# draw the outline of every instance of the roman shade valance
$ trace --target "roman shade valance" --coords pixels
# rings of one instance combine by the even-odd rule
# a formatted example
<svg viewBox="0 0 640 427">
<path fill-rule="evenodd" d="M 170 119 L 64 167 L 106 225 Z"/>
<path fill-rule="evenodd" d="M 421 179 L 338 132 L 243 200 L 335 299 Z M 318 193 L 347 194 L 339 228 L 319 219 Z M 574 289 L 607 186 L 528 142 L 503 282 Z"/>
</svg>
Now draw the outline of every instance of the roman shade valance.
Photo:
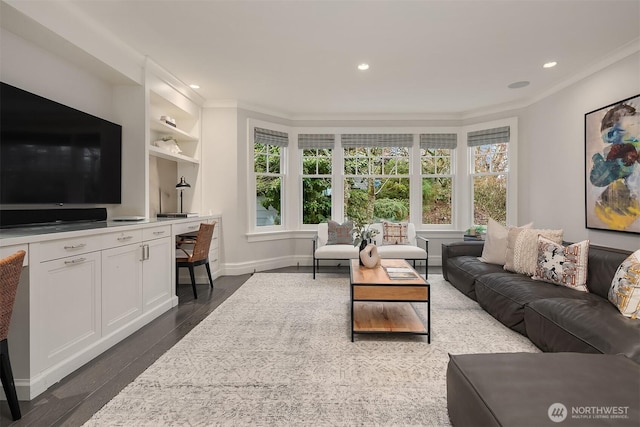
<svg viewBox="0 0 640 427">
<path fill-rule="evenodd" d="M 341 134 L 341 140 L 342 146 L 346 148 L 363 147 L 411 147 L 413 144 L 413 134 Z"/>
<path fill-rule="evenodd" d="M 334 148 L 335 134 L 298 134 L 298 149 L 330 149 Z"/>
<path fill-rule="evenodd" d="M 505 126 L 503 127 L 475 131 L 467 133 L 467 145 L 470 147 L 492 144 L 503 143 L 508 143 L 510 139 L 510 126 Z"/>
<path fill-rule="evenodd" d="M 287 147 L 289 141 L 287 133 L 256 127 L 254 129 L 254 143 L 258 143 L 271 145 L 283 147 Z"/>
<path fill-rule="evenodd" d="M 457 134 L 453 133 L 441 133 L 437 134 L 420 134 L 420 147 L 423 149 L 453 149 L 457 148 Z"/>
</svg>

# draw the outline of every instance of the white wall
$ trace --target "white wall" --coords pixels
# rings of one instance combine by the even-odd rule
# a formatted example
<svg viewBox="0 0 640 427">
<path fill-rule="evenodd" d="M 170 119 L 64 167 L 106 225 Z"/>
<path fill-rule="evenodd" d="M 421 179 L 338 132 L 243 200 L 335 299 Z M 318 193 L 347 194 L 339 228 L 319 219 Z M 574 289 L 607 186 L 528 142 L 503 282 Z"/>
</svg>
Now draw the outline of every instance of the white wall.
<svg viewBox="0 0 640 427">
<path fill-rule="evenodd" d="M 4 82 L 44 97 L 110 121 L 114 121 L 112 91 L 110 84 L 78 67 L 23 39 L 4 29 L 0 29 L 0 49 L 2 56 L 0 63 L 0 79 Z"/>
<path fill-rule="evenodd" d="M 563 228 L 566 241 L 590 239 L 592 244 L 616 247 L 632 250 L 640 248 L 640 237 L 636 234 L 585 229 L 585 177 L 584 114 L 599 108 L 640 93 L 640 53 L 636 53 L 528 107 L 520 118 L 520 161 L 519 176 L 522 190 L 519 217 L 519 224 L 533 221 L 536 228 Z"/>
</svg>

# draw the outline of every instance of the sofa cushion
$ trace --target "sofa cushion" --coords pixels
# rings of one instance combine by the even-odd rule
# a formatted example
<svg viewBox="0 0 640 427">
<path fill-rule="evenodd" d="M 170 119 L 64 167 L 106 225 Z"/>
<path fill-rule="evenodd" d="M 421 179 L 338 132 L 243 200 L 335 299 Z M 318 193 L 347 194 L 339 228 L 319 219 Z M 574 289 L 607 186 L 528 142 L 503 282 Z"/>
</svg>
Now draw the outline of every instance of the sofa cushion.
<svg viewBox="0 0 640 427">
<path fill-rule="evenodd" d="M 537 264 L 533 279 L 540 280 L 559 285 L 565 286 L 578 291 L 589 292 L 586 286 L 587 274 L 589 241 L 587 240 L 567 246 L 555 243 L 541 235 L 538 238 L 538 247 Z"/>
<path fill-rule="evenodd" d="M 386 245 L 378 247 L 378 253 L 381 258 L 385 259 L 391 259 L 395 258 L 400 259 L 411 259 L 409 260 L 418 259 L 426 259 L 427 255 L 426 251 L 422 248 L 417 246 L 409 245 Z"/>
<path fill-rule="evenodd" d="M 587 281 L 587 285 L 589 292 L 594 293 L 605 299 L 608 299 L 608 295 L 612 282 L 614 276 L 618 268 L 621 264 L 631 253 L 631 251 L 608 248 L 591 245 L 589 249 L 589 255 Z"/>
<path fill-rule="evenodd" d="M 509 230 L 507 240 L 507 251 L 504 269 L 510 271 L 531 276 L 534 274 L 536 268 L 538 235 L 542 235 L 548 239 L 556 243 L 562 243 L 563 230 L 535 229 L 524 229 L 517 228 Z"/>
<path fill-rule="evenodd" d="M 498 265 L 481 262 L 478 257 L 474 256 L 465 255 L 463 256 L 448 257 L 446 261 L 446 266 L 447 280 L 462 293 L 471 299 L 476 300 L 475 283 L 477 277 L 481 275 L 490 273 L 503 272 L 502 266 Z"/>
<path fill-rule="evenodd" d="M 328 223 L 328 234 L 327 245 L 346 244 L 353 245 L 353 237 L 352 232 L 353 228 L 353 224 L 350 220 L 340 225 L 337 221 L 329 220 Z"/>
<path fill-rule="evenodd" d="M 499 353 L 486 354 L 451 355 L 446 374 L 447 394 L 447 406 L 451 424 L 457 427 L 476 426 L 550 426 L 555 425 L 567 427 L 604 426 L 637 426 L 640 419 L 640 390 L 637 379 L 640 375 L 640 365 L 622 356 L 594 354 L 559 353 Z M 618 418 L 593 415 L 591 419 L 580 417 L 592 407 L 622 411 L 627 416 Z M 553 419 L 553 403 L 560 403 L 564 406 L 562 414 L 567 418 Z M 579 412 L 574 415 L 574 407 Z"/>
<path fill-rule="evenodd" d="M 640 249 L 639 249 L 622 262 L 617 271 L 612 281 L 612 285 L 608 295 L 608 300 L 616 306 L 622 315 L 635 320 L 640 316 Z"/>
<path fill-rule="evenodd" d="M 601 298 L 580 299 L 554 298 L 533 301 L 525 307 L 525 321 L 527 337 L 543 351 L 618 354 L 622 354 L 640 363 L 640 322 L 625 317 L 619 313 L 615 306 Z"/>
<path fill-rule="evenodd" d="M 528 304 L 539 299 L 548 298 L 573 298 L 580 299 L 597 297 L 589 293 L 577 292 L 565 287 L 534 280 L 527 276 L 507 272 L 486 274 L 476 278 L 475 287 L 477 301 L 484 310 L 508 327 L 526 336 L 526 331 L 524 323 L 524 307 Z"/>
<path fill-rule="evenodd" d="M 315 259 L 357 259 L 359 256 L 359 247 L 355 247 L 350 244 L 348 245 L 328 245 L 322 246 L 316 249 L 315 254 Z"/>
</svg>

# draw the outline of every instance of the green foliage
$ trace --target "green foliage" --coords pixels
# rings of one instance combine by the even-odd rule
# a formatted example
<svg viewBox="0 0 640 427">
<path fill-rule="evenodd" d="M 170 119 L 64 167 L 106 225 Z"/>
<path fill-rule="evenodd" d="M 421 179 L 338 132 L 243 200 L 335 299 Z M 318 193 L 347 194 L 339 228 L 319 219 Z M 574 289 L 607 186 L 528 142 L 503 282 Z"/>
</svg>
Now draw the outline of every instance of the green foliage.
<svg viewBox="0 0 640 427">
<path fill-rule="evenodd" d="M 303 178 L 303 224 L 317 224 L 323 222 L 331 218 L 331 197 L 325 192 L 331 188 L 331 178 Z"/>
<path fill-rule="evenodd" d="M 474 178 L 474 224 L 487 224 L 490 217 L 499 222 L 505 224 L 506 220 L 507 193 L 506 188 L 506 180 L 504 176 L 483 176 Z"/>
<path fill-rule="evenodd" d="M 374 206 L 374 214 L 375 218 L 388 220 L 398 222 L 408 219 L 409 215 L 409 200 L 389 199 L 376 199 Z"/>
<path fill-rule="evenodd" d="M 280 177 L 258 176 L 256 180 L 256 194 L 262 206 L 266 209 L 272 208 L 276 210 L 278 214 L 277 222 L 279 223 L 281 216 L 281 181 Z"/>
</svg>

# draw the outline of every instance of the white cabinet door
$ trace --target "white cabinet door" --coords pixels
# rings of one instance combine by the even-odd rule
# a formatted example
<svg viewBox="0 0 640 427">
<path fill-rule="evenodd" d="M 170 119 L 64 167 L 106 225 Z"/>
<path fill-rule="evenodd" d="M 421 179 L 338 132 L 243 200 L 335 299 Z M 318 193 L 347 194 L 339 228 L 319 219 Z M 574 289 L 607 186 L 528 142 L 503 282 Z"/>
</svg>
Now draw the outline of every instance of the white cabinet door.
<svg viewBox="0 0 640 427">
<path fill-rule="evenodd" d="M 170 300 L 172 296 L 172 265 L 175 261 L 175 253 L 173 240 L 170 236 L 165 238 L 157 239 L 144 242 L 146 254 L 143 264 L 143 291 L 144 311 L 146 312 Z"/>
<path fill-rule="evenodd" d="M 101 338 L 101 307 L 100 303 L 101 265 L 100 251 L 44 262 L 39 265 L 42 281 L 36 284 L 39 310 L 37 315 L 42 346 L 41 359 L 43 368 L 50 367 L 72 356 Z"/>
<path fill-rule="evenodd" d="M 102 321 L 103 335 L 107 335 L 134 320 L 142 314 L 142 246 L 138 243 L 102 251 Z"/>
</svg>

